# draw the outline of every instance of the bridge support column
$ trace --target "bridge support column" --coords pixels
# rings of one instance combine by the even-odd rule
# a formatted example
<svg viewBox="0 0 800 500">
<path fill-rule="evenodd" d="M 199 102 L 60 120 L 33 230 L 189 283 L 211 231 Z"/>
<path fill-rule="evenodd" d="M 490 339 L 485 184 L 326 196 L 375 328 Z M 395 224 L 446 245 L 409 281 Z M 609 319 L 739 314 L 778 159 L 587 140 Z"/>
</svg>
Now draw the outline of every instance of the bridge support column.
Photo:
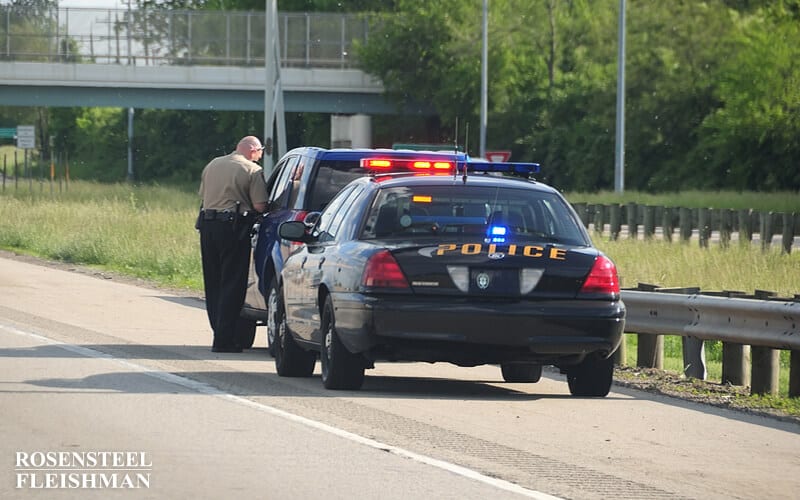
<svg viewBox="0 0 800 500">
<path fill-rule="evenodd" d="M 368 148 L 372 147 L 371 116 L 362 114 L 354 115 L 331 115 L 331 148 L 349 147 L 356 148 Z"/>
</svg>

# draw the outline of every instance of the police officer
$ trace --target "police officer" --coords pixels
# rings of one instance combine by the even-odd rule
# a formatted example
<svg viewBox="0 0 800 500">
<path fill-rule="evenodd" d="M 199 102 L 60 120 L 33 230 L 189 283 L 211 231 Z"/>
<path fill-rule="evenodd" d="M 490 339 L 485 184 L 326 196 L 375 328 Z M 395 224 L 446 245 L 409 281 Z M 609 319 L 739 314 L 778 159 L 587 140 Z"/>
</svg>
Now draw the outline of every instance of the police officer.
<svg viewBox="0 0 800 500">
<path fill-rule="evenodd" d="M 212 352 L 242 352 L 242 348 L 236 336 L 236 326 L 246 294 L 251 252 L 249 235 L 256 213 L 265 212 L 267 197 L 267 190 L 262 168 L 256 163 L 262 156 L 264 148 L 257 137 L 247 136 L 240 140 L 234 152 L 213 159 L 205 167 L 202 173 L 199 194 L 202 199 L 202 208 L 198 219 L 207 314 L 214 334 Z"/>
</svg>

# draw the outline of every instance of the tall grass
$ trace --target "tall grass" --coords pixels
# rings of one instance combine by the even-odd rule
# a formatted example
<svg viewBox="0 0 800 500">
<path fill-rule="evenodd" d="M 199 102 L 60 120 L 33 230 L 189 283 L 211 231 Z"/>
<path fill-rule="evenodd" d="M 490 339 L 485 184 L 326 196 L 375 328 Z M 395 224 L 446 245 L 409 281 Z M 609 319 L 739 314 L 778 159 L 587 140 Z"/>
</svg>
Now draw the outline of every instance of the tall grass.
<svg viewBox="0 0 800 500">
<path fill-rule="evenodd" d="M 594 243 L 616 262 L 623 288 L 634 288 L 640 283 L 645 283 L 668 287 L 698 287 L 705 291 L 739 291 L 751 294 L 757 289 L 776 292 L 781 296 L 800 294 L 800 248 L 789 254 L 781 253 L 780 247 L 774 246 L 763 252 L 759 246 L 732 244 L 726 249 L 712 243 L 708 248 L 700 248 L 697 242 L 666 242 L 662 240 L 637 241 L 628 239 L 611 240 L 594 235 Z"/>
<path fill-rule="evenodd" d="M 82 182 L 72 182 L 69 191 L 55 196 L 27 192 L 4 193 L 0 198 L 0 247 L 60 261 L 90 265 L 150 280 L 163 285 L 200 290 L 202 286 L 198 236 L 193 226 L 199 202 L 196 194 L 160 186 L 138 187 L 126 184 L 106 185 Z"/>
</svg>

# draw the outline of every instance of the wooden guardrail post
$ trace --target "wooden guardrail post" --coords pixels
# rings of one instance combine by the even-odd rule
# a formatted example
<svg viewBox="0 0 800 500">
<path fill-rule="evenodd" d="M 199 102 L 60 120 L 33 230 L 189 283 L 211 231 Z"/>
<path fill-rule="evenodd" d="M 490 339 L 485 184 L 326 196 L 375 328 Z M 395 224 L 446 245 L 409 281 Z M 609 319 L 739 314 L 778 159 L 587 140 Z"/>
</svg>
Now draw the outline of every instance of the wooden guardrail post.
<svg viewBox="0 0 800 500">
<path fill-rule="evenodd" d="M 760 213 L 760 219 L 759 230 L 762 250 L 769 250 L 774 233 L 774 212 L 769 212 L 767 213 Z"/>
<path fill-rule="evenodd" d="M 733 216 L 732 210 L 728 209 L 722 209 L 720 212 L 720 224 L 719 228 L 720 234 L 720 246 L 726 249 L 729 245 L 731 237 Z"/>
<path fill-rule="evenodd" d="M 589 228 L 589 223 L 587 207 L 587 203 L 583 202 L 573 203 L 573 206 L 578 216 L 585 228 Z"/>
<path fill-rule="evenodd" d="M 621 205 L 617 204 L 614 204 L 609 207 L 610 212 L 609 216 L 610 222 L 610 240 L 617 240 L 619 236 L 621 230 L 622 216 L 622 212 Z"/>
<path fill-rule="evenodd" d="M 721 383 L 739 386 L 746 386 L 750 384 L 749 375 L 749 364 L 750 346 L 723 342 L 722 347 L 722 366 Z"/>
<path fill-rule="evenodd" d="M 780 351 L 772 348 L 759 346 L 751 346 L 752 360 L 751 394 L 764 394 L 777 395 L 779 387 L 779 367 Z"/>
<path fill-rule="evenodd" d="M 700 208 L 698 211 L 698 223 L 699 245 L 702 248 L 708 248 L 709 239 L 711 234 L 711 223 L 709 209 L 707 208 Z"/>
<path fill-rule="evenodd" d="M 644 237 L 646 241 L 652 239 L 655 233 L 655 206 L 646 205 L 644 208 L 643 219 L 644 233 Z"/>
<path fill-rule="evenodd" d="M 691 237 L 692 233 L 692 218 L 691 209 L 683 207 L 679 207 L 679 214 L 680 236 L 682 241 L 689 241 Z"/>
<path fill-rule="evenodd" d="M 638 206 L 632 202 L 627 204 L 627 217 L 628 234 L 629 238 L 634 240 L 638 238 L 638 229 L 637 210 Z"/>
<path fill-rule="evenodd" d="M 638 334 L 637 353 L 637 367 L 641 367 L 663 369 L 663 360 L 664 340 L 663 335 L 642 334 Z"/>
<path fill-rule="evenodd" d="M 783 221 L 782 228 L 782 253 L 791 253 L 795 231 L 795 223 L 796 213 L 783 213 L 782 216 Z"/>
<path fill-rule="evenodd" d="M 800 351 L 792 350 L 789 355 L 789 398 L 800 398 Z"/>
<path fill-rule="evenodd" d="M 669 207 L 664 207 L 662 214 L 662 236 L 665 241 L 670 242 L 672 241 L 673 234 L 674 230 L 673 215 L 673 208 Z"/>
<path fill-rule="evenodd" d="M 622 366 L 627 366 L 627 338 L 625 333 L 623 333 L 621 342 L 618 348 L 614 353 L 613 358 L 615 365 Z"/>
<path fill-rule="evenodd" d="M 738 212 L 738 216 L 739 222 L 738 227 L 739 227 L 738 231 L 739 243 L 743 245 L 748 244 L 752 241 L 752 237 L 753 231 L 751 213 L 751 209 L 740 209 Z"/>
<path fill-rule="evenodd" d="M 594 223 L 594 231 L 601 235 L 604 231 L 605 221 L 605 206 L 601 204 L 595 204 Z"/>
<path fill-rule="evenodd" d="M 790 353 L 790 366 L 789 389 L 788 397 L 800 397 L 800 351 L 796 350 L 792 350 Z"/>
</svg>

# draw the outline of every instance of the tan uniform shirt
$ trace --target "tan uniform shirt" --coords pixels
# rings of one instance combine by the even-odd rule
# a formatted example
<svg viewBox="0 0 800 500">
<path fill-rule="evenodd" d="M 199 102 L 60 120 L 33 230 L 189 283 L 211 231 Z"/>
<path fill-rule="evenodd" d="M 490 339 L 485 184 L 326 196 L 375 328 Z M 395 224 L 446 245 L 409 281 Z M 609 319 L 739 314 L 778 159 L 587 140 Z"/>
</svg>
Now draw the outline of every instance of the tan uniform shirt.
<svg viewBox="0 0 800 500">
<path fill-rule="evenodd" d="M 246 159 L 243 155 L 234 152 L 228 155 L 215 158 L 207 164 L 202 173 L 199 194 L 202 199 L 204 209 L 229 210 L 235 210 L 237 200 L 241 204 L 239 209 L 240 213 L 253 210 L 253 203 L 266 203 L 268 195 L 262 167 L 255 163 Z"/>
</svg>

